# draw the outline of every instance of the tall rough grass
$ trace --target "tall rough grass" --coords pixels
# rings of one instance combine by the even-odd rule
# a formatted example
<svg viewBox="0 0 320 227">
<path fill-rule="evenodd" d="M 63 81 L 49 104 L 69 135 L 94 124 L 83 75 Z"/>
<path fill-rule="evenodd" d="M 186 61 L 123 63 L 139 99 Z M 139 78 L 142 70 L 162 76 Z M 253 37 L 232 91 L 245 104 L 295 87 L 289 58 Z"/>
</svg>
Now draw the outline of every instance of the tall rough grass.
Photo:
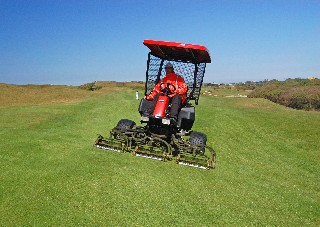
<svg viewBox="0 0 320 227">
<path fill-rule="evenodd" d="M 314 79 L 316 80 L 296 79 L 291 79 L 283 82 L 277 81 L 271 81 L 266 83 L 260 87 L 258 87 L 247 97 L 258 98 L 264 98 L 279 104 L 292 108 L 296 109 L 311 110 L 320 110 L 320 80 Z"/>
</svg>

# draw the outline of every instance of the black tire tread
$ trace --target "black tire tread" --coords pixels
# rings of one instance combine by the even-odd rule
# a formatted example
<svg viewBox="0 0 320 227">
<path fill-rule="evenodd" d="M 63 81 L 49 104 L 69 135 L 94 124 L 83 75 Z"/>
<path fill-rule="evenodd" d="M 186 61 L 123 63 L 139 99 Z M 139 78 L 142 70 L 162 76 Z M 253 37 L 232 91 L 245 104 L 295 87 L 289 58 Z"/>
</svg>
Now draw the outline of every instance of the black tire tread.
<svg viewBox="0 0 320 227">
<path fill-rule="evenodd" d="M 190 134 L 190 138 L 189 140 L 191 145 L 206 145 L 207 138 L 206 134 L 199 132 L 195 132 L 195 131 Z"/>
<path fill-rule="evenodd" d="M 116 128 L 121 129 L 131 129 L 137 124 L 134 121 L 126 119 L 121 119 L 118 123 L 116 127 Z"/>
</svg>

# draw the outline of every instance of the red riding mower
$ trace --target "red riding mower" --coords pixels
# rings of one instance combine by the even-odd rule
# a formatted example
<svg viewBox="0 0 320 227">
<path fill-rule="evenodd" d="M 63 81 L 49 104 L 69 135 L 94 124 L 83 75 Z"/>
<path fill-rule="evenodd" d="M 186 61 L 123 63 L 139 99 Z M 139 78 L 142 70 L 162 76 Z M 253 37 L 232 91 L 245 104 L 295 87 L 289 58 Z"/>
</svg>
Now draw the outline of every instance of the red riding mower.
<svg viewBox="0 0 320 227">
<path fill-rule="evenodd" d="M 155 104 L 143 98 L 140 103 L 138 111 L 141 115 L 141 123 L 147 125 L 138 127 L 134 121 L 126 119 L 121 119 L 118 123 L 116 127 L 111 130 L 108 138 L 99 135 L 94 145 L 99 148 L 119 152 L 129 152 L 134 155 L 157 160 L 168 161 L 173 160 L 178 164 L 205 169 L 209 169 L 214 168 L 216 156 L 215 151 L 210 147 L 206 145 L 207 137 L 204 133 L 192 131 L 192 127 L 195 120 L 195 107 L 189 102 L 193 99 L 197 106 L 199 97 L 205 71 L 206 63 L 211 63 L 211 59 L 207 49 L 203 46 L 183 43 L 148 40 L 144 40 L 143 44 L 147 46 L 150 50 L 148 57 L 146 74 L 145 95 L 150 94 L 157 83 L 163 79 L 165 75 L 164 65 L 170 62 L 173 65 L 175 73 L 183 78 L 188 87 L 186 102 L 179 110 L 178 118 L 174 121 L 170 118 L 171 101 L 169 97 L 170 93 L 174 92 L 175 86 L 169 83 L 162 83 L 162 93 L 158 98 Z"/>
</svg>

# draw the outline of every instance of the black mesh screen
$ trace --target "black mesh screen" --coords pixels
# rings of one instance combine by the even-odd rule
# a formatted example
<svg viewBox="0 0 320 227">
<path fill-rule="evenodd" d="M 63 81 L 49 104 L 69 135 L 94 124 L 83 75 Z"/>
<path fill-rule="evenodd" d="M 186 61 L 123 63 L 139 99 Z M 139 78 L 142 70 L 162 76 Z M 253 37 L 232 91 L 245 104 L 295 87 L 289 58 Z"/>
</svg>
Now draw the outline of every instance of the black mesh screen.
<svg viewBox="0 0 320 227">
<path fill-rule="evenodd" d="M 169 61 L 173 65 L 175 73 L 181 76 L 184 80 L 188 86 L 188 91 L 187 96 L 188 100 L 195 100 L 197 105 L 197 103 L 200 95 L 200 91 L 202 84 L 205 71 L 206 63 L 202 63 L 196 64 L 189 62 L 185 62 L 170 60 L 165 60 L 157 57 L 149 53 L 146 76 L 146 84 L 145 93 L 148 94 L 152 91 L 157 82 L 162 79 L 165 75 L 164 65 L 166 65 Z"/>
</svg>

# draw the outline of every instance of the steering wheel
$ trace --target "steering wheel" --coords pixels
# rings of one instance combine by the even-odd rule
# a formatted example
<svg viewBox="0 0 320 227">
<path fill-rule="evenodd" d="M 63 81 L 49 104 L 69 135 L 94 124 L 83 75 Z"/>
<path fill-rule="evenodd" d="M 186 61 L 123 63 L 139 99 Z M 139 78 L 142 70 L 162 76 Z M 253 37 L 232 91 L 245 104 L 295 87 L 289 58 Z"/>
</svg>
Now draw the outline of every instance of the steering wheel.
<svg viewBox="0 0 320 227">
<path fill-rule="evenodd" d="M 176 88 L 172 83 L 168 82 L 164 83 L 166 82 L 162 82 L 160 85 L 160 90 L 167 95 L 170 94 L 174 94 L 176 90 Z"/>
</svg>

